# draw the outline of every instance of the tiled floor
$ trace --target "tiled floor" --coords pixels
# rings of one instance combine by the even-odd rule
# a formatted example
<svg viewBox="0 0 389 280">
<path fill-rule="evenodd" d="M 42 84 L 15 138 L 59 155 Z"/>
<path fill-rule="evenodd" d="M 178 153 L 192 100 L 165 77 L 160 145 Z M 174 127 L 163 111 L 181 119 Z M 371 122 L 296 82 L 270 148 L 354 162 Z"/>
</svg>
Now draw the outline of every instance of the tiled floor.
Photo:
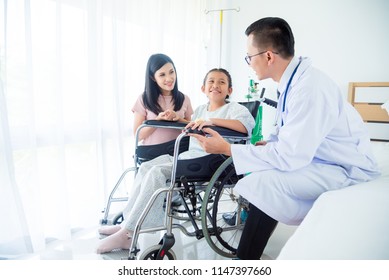
<svg viewBox="0 0 389 280">
<path fill-rule="evenodd" d="M 47 245 L 46 250 L 38 253 L 21 257 L 21 259 L 61 260 L 93 260 L 116 259 L 127 259 L 128 251 L 117 252 L 101 255 L 94 253 L 100 238 L 97 232 L 98 225 L 94 228 L 76 230 L 73 234 L 72 239 L 67 241 L 53 241 Z M 216 253 L 210 248 L 205 239 L 198 240 L 194 237 L 187 237 L 178 230 L 174 230 L 175 239 L 176 239 L 174 247 L 172 248 L 176 255 L 177 259 L 186 260 L 221 259 L 225 258 Z M 262 258 L 265 259 L 275 259 L 279 253 L 282 247 L 290 236 L 294 231 L 296 227 L 286 226 L 280 223 L 269 241 L 268 245 Z M 148 233 L 140 235 L 139 240 L 139 248 L 143 250 L 159 243 L 162 233 Z M 141 251 L 138 256 L 143 252 Z"/>
</svg>

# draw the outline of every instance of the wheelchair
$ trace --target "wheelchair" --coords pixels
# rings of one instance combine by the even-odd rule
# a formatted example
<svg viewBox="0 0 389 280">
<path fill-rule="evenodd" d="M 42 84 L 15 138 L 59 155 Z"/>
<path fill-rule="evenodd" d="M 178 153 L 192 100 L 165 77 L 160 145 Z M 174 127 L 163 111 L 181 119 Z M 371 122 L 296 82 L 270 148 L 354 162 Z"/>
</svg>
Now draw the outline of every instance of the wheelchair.
<svg viewBox="0 0 389 280">
<path fill-rule="evenodd" d="M 122 186 L 126 176 L 130 173 L 133 172 L 135 176 L 139 167 L 143 162 L 151 160 L 161 155 L 166 154 L 173 156 L 175 143 L 176 140 L 172 140 L 164 143 L 151 145 L 138 145 L 139 135 L 140 130 L 145 127 L 168 128 L 182 130 L 186 124 L 177 122 L 157 121 L 148 120 L 141 125 L 136 132 L 135 137 L 135 150 L 133 160 L 134 165 L 124 170 L 109 195 L 106 206 L 102 211 L 104 214 L 103 218 L 100 220 L 100 224 L 105 225 L 116 225 L 121 223 L 124 218 L 122 212 L 111 214 L 111 207 L 113 203 L 124 202 L 128 200 L 128 196 L 116 196 Z M 179 153 L 181 153 L 187 150 L 189 145 L 189 137 L 180 142 Z"/>
<path fill-rule="evenodd" d="M 123 173 L 111 194 L 106 210 L 109 209 L 109 204 L 114 201 L 113 194 L 123 178 L 130 170 L 136 171 L 142 161 L 149 160 L 161 154 L 161 146 L 163 155 L 167 153 L 173 156 L 173 165 L 171 177 L 167 183 L 167 187 L 162 187 L 155 191 L 137 222 L 134 231 L 128 257 L 129 260 L 157 260 L 166 259 L 173 260 L 177 258 L 172 248 L 175 242 L 173 229 L 178 229 L 187 236 L 195 237 L 199 239 L 205 238 L 208 244 L 215 252 L 224 257 L 229 258 L 236 258 L 236 253 L 244 223 L 242 213 L 248 209 L 248 202 L 233 191 L 236 182 L 244 175 L 237 175 L 231 158 L 223 155 L 207 155 L 203 157 L 186 160 L 178 160 L 179 154 L 188 148 L 189 138 L 184 130 L 173 143 L 156 145 L 155 147 L 141 146 L 136 146 L 134 160 L 136 167 L 128 169 Z M 166 195 L 165 206 L 161 211 L 165 211 L 165 222 L 163 226 L 147 228 L 143 228 L 142 226 L 153 204 L 160 194 Z M 159 243 L 142 251 L 140 257 L 137 256 L 140 251 L 137 244 L 139 235 L 145 233 L 154 233 L 160 231 L 166 231 Z M 234 143 L 248 143 L 250 138 L 245 134 L 221 127 L 211 127 L 221 135 Z M 182 123 L 149 120 L 144 122 L 138 131 L 144 127 L 149 126 L 163 128 L 183 129 L 186 124 Z M 240 103 L 246 106 L 255 119 L 260 105 L 260 101 Z M 178 193 L 181 201 L 180 207 L 172 204 L 173 193 Z M 223 215 L 232 213 L 236 214 L 233 223 L 227 223 Z M 113 221 L 120 224 L 122 217 Z M 196 130 L 191 133 L 201 133 Z M 167 144 L 169 148 L 164 147 Z"/>
</svg>

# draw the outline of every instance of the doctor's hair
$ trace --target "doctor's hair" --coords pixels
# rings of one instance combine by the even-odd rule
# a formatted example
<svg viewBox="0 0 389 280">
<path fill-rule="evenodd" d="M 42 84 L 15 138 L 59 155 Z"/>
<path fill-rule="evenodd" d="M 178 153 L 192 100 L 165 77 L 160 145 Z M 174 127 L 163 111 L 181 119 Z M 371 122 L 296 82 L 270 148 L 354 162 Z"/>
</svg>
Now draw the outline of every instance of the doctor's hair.
<svg viewBox="0 0 389 280">
<path fill-rule="evenodd" d="M 163 110 L 158 103 L 158 99 L 161 91 L 154 77 L 156 72 L 166 64 L 169 63 L 173 64 L 174 71 L 176 74 L 176 78 L 174 87 L 172 91 L 172 101 L 174 104 L 174 111 L 179 111 L 183 104 L 185 97 L 183 93 L 178 90 L 178 81 L 176 69 L 174 64 L 171 58 L 164 54 L 157 53 L 150 56 L 146 68 L 145 83 L 145 87 L 144 91 L 142 95 L 142 100 L 144 104 L 145 108 L 151 111 L 157 115 Z"/>
<path fill-rule="evenodd" d="M 256 47 L 261 48 L 261 50 L 269 50 L 279 54 L 283 58 L 289 58 L 293 56 L 295 52 L 294 47 L 295 42 L 293 33 L 288 23 L 284 19 L 276 17 L 267 17 L 258 20 L 248 26 L 245 32 L 246 36 L 253 34 L 254 43 Z"/>
</svg>

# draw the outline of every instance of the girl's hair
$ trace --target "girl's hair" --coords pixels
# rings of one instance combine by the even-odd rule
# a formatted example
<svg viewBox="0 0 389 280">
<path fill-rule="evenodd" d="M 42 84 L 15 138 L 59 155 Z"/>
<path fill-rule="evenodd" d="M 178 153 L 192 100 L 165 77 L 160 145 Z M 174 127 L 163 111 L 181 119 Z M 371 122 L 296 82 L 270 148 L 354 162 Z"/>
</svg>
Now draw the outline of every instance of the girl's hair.
<svg viewBox="0 0 389 280">
<path fill-rule="evenodd" d="M 209 70 L 205 76 L 204 81 L 203 79 L 203 83 L 204 87 L 209 74 L 212 72 L 219 72 L 223 73 L 227 76 L 228 80 L 228 87 L 231 88 L 232 86 L 232 79 L 230 73 L 226 70 L 222 68 L 214 68 L 210 70 Z"/>
<path fill-rule="evenodd" d="M 147 109 L 158 115 L 162 110 L 161 106 L 158 103 L 158 99 L 161 92 L 159 87 L 154 78 L 155 73 L 167 63 L 172 63 L 175 73 L 176 71 L 175 66 L 171 58 L 164 54 L 154 54 L 149 57 L 146 69 L 145 83 L 145 87 L 144 91 L 142 95 L 142 99 L 144 104 Z M 176 75 L 176 79 L 174 87 L 172 91 L 172 100 L 174 104 L 174 110 L 179 111 L 183 104 L 185 97 L 183 93 L 178 91 L 177 72 Z"/>
<path fill-rule="evenodd" d="M 222 68 L 214 68 L 207 72 L 203 81 L 203 85 L 204 87 L 209 74 L 212 72 L 219 72 L 223 73 L 227 76 L 228 82 L 228 88 L 232 88 L 232 79 L 230 73 L 226 70 Z M 230 98 L 229 97 L 229 95 L 227 95 L 226 99 Z"/>
</svg>

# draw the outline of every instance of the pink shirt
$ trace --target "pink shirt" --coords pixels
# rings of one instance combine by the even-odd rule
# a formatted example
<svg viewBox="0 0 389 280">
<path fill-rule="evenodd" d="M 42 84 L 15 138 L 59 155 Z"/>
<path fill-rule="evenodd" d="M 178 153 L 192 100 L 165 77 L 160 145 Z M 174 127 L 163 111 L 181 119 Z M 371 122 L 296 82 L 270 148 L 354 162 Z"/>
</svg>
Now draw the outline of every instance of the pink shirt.
<svg viewBox="0 0 389 280">
<path fill-rule="evenodd" d="M 170 129 L 158 128 L 149 136 L 143 140 L 142 145 L 149 145 L 158 144 L 170 141 L 177 138 L 181 131 L 176 129 Z M 144 116 L 146 120 L 154 120 L 157 116 L 156 114 L 145 108 L 142 98 L 142 95 L 140 95 L 134 105 L 132 109 L 134 113 L 136 112 Z M 180 118 L 184 118 L 190 120 L 193 113 L 193 109 L 189 97 L 186 95 L 182 106 L 180 110 L 176 112 Z M 172 96 L 166 96 L 160 95 L 158 99 L 158 103 L 161 107 L 163 111 L 170 109 L 174 109 L 174 106 L 172 102 Z"/>
</svg>

